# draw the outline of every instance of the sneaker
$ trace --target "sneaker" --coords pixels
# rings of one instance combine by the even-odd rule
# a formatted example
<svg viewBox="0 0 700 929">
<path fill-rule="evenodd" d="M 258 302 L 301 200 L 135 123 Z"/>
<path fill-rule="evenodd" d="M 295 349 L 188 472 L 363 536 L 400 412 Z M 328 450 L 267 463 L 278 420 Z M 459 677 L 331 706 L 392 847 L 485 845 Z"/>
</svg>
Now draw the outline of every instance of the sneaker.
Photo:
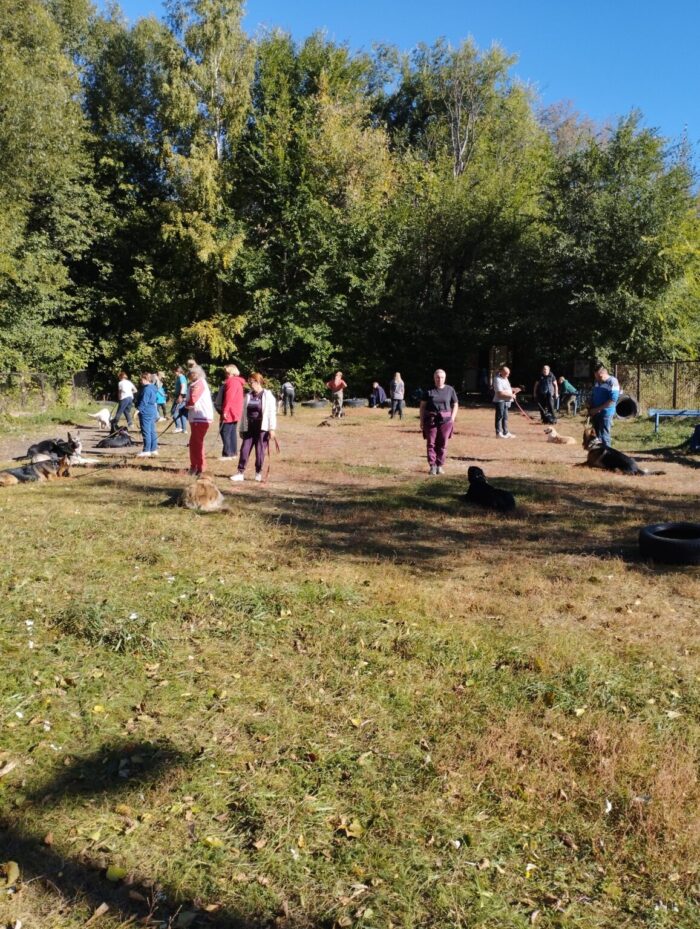
<svg viewBox="0 0 700 929">
<path fill-rule="evenodd" d="M 155 450 L 150 453 L 151 457 L 158 457 L 159 455 L 159 454 L 158 450 Z"/>
<path fill-rule="evenodd" d="M 442 466 L 437 466 L 436 471 L 437 474 L 439 475 L 444 473 L 444 467 Z"/>
<path fill-rule="evenodd" d="M 511 439 L 516 438 L 515 434 L 509 432 L 505 434 L 504 438 Z"/>
<path fill-rule="evenodd" d="M 507 437 L 505 434 L 501 433 L 496 433 L 496 438 L 499 439 L 503 439 Z"/>
<path fill-rule="evenodd" d="M 431 465 L 429 471 L 429 475 L 433 476 L 437 474 L 438 473 L 437 466 L 433 465 Z"/>
<path fill-rule="evenodd" d="M 244 475 L 242 472 L 238 472 L 229 478 L 233 482 L 241 482 L 245 480 Z"/>
<path fill-rule="evenodd" d="M 166 421 L 166 418 L 162 416 L 160 416 L 157 420 L 157 422 L 161 422 Z"/>
<path fill-rule="evenodd" d="M 184 431 L 180 428 L 176 428 L 173 430 L 174 434 L 182 433 Z"/>
<path fill-rule="evenodd" d="M 234 460 L 233 457 L 234 456 L 220 456 L 219 460 L 222 461 L 229 461 Z"/>
<path fill-rule="evenodd" d="M 256 482 L 262 482 L 263 477 L 261 472 L 256 472 L 255 477 L 256 478 L 254 478 Z"/>
<path fill-rule="evenodd" d="M 142 451 L 136 455 L 136 457 L 141 458 L 151 457 L 151 452 Z"/>
</svg>

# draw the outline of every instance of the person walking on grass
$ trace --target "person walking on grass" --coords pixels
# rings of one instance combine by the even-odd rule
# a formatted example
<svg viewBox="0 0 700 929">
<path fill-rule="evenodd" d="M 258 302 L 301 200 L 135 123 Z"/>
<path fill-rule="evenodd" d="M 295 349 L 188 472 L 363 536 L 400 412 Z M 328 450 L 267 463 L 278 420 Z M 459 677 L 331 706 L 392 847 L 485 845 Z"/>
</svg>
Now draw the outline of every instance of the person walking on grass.
<svg viewBox="0 0 700 929">
<path fill-rule="evenodd" d="M 187 430 L 187 422 L 186 401 L 188 386 L 187 379 L 181 366 L 177 366 L 174 370 L 175 378 L 173 393 L 173 403 L 171 409 L 171 417 L 175 424 L 174 433 L 181 433 L 186 434 Z"/>
<path fill-rule="evenodd" d="M 437 369 L 434 373 L 434 387 L 427 391 L 420 405 L 420 427 L 427 444 L 427 455 L 430 476 L 443 474 L 448 442 L 452 435 L 459 407 L 457 394 L 453 387 L 446 384 L 446 372 L 442 369 Z"/>
<path fill-rule="evenodd" d="M 186 401 L 190 431 L 189 449 L 190 467 L 190 474 L 197 477 L 206 470 L 206 460 L 204 446 L 205 438 L 210 425 L 214 417 L 214 411 L 211 394 L 203 369 L 196 364 L 189 368 L 188 377 L 189 386 Z"/>
<path fill-rule="evenodd" d="M 137 392 L 137 388 L 128 377 L 127 373 L 123 370 L 119 372 L 118 389 L 118 406 L 115 414 L 111 422 L 111 431 L 116 433 L 121 416 L 124 415 L 127 425 L 127 429 L 131 429 L 133 425 L 133 419 L 134 397 Z"/>
<path fill-rule="evenodd" d="M 326 383 L 326 387 L 331 391 L 333 405 L 332 414 L 339 417 L 343 415 L 343 407 L 344 391 L 348 386 L 344 379 L 341 371 L 337 371 L 331 379 Z"/>
<path fill-rule="evenodd" d="M 403 420 L 403 411 L 405 403 L 405 385 L 400 373 L 396 372 L 390 383 L 389 389 L 391 405 L 390 412 L 390 418 L 394 418 L 398 413 L 399 420 Z"/>
<path fill-rule="evenodd" d="M 542 422 L 551 424 L 556 422 L 555 406 L 558 395 L 558 384 L 556 378 L 547 364 L 543 365 L 541 374 L 535 382 L 533 388 L 533 396 L 540 409 L 541 419 Z"/>
<path fill-rule="evenodd" d="M 165 419 L 167 396 L 164 384 L 165 373 L 161 371 L 153 373 L 153 381 L 157 394 L 157 399 L 158 421 L 165 421 Z"/>
<path fill-rule="evenodd" d="M 215 405 L 220 413 L 220 423 L 219 430 L 223 446 L 220 460 L 225 461 L 231 460 L 237 455 L 237 436 L 238 424 L 241 418 L 244 400 L 244 389 L 245 381 L 236 365 L 231 364 L 224 367 L 226 377 L 219 391 Z"/>
<path fill-rule="evenodd" d="M 144 371 L 141 375 L 141 386 L 136 398 L 136 406 L 139 416 L 140 429 L 143 440 L 143 450 L 136 456 L 141 458 L 158 456 L 158 446 L 156 424 L 158 418 L 157 401 L 157 391 L 153 381 L 153 374 Z"/>
<path fill-rule="evenodd" d="M 620 393 L 620 388 L 618 380 L 610 375 L 604 364 L 600 363 L 594 369 L 595 382 L 591 394 L 588 412 L 597 436 L 605 446 L 612 446 L 611 429 L 617 403 Z"/>
<path fill-rule="evenodd" d="M 494 376 L 493 381 L 493 401 L 495 405 L 495 429 L 497 438 L 516 438 L 508 429 L 508 413 L 511 403 L 519 392 L 521 388 L 512 388 L 509 380 L 510 370 L 507 365 L 502 365 Z"/>
<path fill-rule="evenodd" d="M 252 450 L 255 449 L 255 481 L 261 482 L 265 455 L 271 438 L 274 439 L 277 421 L 277 403 L 274 393 L 265 387 L 262 375 L 258 373 L 252 373 L 248 380 L 250 392 L 245 395 L 240 423 L 240 434 L 242 441 L 237 472 L 229 479 L 235 483 L 245 480 L 244 473 Z"/>
</svg>

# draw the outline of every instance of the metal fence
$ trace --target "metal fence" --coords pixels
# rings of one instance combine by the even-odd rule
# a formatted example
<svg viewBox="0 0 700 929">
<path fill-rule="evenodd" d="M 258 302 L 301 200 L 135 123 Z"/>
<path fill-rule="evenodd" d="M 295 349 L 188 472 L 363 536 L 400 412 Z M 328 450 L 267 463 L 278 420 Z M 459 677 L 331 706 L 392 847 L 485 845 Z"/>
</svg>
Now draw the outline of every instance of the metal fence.
<svg viewBox="0 0 700 929">
<path fill-rule="evenodd" d="M 636 398 L 641 408 L 645 412 L 650 408 L 677 409 L 700 409 L 700 361 L 677 361 L 679 362 L 619 363 L 614 365 L 614 374 L 618 378 L 622 391 Z"/>
<path fill-rule="evenodd" d="M 66 379 L 59 379 L 41 372 L 26 371 L 28 372 L 0 372 L 0 412 L 19 411 L 36 411 L 43 410 L 54 404 L 73 405 L 85 400 L 89 397 L 89 386 L 86 372 L 78 372 Z"/>
</svg>

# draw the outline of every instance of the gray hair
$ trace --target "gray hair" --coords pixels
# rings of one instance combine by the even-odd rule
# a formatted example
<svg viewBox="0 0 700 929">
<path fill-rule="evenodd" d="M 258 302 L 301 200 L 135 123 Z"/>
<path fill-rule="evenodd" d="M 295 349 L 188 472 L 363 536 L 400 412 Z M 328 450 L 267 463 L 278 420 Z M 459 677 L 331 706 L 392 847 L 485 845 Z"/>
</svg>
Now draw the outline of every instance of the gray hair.
<svg viewBox="0 0 700 929">
<path fill-rule="evenodd" d="M 188 377 L 192 379 L 201 379 L 206 380 L 206 375 L 202 367 L 196 364 L 195 364 L 190 367 L 188 374 Z"/>
<path fill-rule="evenodd" d="M 446 378 L 446 372 L 443 370 L 445 369 L 436 369 L 434 372 L 434 376 L 440 374 L 444 375 Z"/>
</svg>

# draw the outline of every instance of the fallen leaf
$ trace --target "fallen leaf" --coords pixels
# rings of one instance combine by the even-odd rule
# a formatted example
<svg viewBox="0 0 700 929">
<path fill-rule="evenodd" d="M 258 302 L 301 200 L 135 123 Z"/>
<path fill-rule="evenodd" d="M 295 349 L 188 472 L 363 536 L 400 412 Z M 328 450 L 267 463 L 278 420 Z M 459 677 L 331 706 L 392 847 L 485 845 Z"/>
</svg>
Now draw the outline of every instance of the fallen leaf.
<svg viewBox="0 0 700 929">
<path fill-rule="evenodd" d="M 47 846 L 52 846 L 54 843 L 54 837 L 52 832 L 48 832 L 45 836 L 43 840 L 43 844 Z"/>
<path fill-rule="evenodd" d="M 108 912 L 109 908 L 107 903 L 103 902 L 95 911 L 85 924 L 86 927 L 90 925 L 95 921 L 100 918 Z"/>
<path fill-rule="evenodd" d="M 262 850 L 266 845 L 267 844 L 267 840 L 263 838 L 253 843 L 255 848 L 258 850 Z"/>
<path fill-rule="evenodd" d="M 16 768 L 18 763 L 17 761 L 9 761 L 0 768 L 0 777 L 4 777 Z"/>
<path fill-rule="evenodd" d="M 216 836 L 206 836 L 203 841 L 208 846 L 212 848 L 224 848 L 224 843 L 222 839 Z"/>
<path fill-rule="evenodd" d="M 124 879 L 127 874 L 127 869 L 116 865 L 111 865 L 107 868 L 106 875 L 107 880 L 115 883 Z"/>
<path fill-rule="evenodd" d="M 105 709 L 103 705 L 99 704 L 98 704 L 94 706 L 92 712 L 95 714 L 101 714 L 105 712 Z"/>
<path fill-rule="evenodd" d="M 0 879 L 6 888 L 12 887 L 20 880 L 20 868 L 16 861 L 8 861 L 0 864 Z"/>
</svg>

